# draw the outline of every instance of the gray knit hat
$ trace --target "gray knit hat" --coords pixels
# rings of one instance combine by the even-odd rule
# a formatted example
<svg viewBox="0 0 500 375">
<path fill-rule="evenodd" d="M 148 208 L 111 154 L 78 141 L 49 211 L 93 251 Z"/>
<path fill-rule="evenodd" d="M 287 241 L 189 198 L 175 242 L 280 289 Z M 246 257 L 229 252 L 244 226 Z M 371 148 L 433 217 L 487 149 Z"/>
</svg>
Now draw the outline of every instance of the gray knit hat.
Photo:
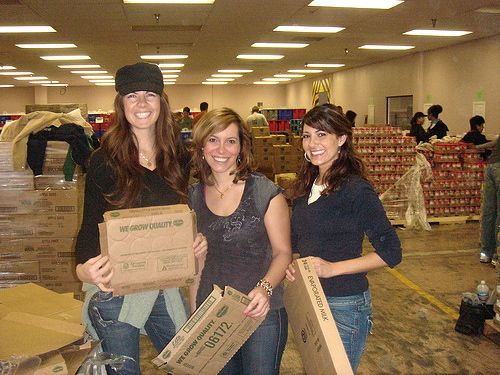
<svg viewBox="0 0 500 375">
<path fill-rule="evenodd" d="M 123 66 L 116 72 L 115 81 L 115 90 L 121 95 L 125 95 L 137 91 L 150 91 L 160 95 L 163 91 L 164 85 L 163 80 L 163 76 L 160 69 L 157 65 L 143 62 L 140 62 L 135 64 Z"/>
</svg>

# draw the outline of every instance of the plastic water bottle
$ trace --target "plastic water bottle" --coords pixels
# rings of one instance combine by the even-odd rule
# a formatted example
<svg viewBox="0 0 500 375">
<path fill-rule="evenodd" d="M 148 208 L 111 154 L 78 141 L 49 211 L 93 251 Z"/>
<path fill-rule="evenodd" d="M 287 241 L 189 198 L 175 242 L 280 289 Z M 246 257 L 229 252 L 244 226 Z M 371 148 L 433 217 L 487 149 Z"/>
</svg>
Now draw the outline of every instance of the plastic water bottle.
<svg viewBox="0 0 500 375">
<path fill-rule="evenodd" d="M 489 288 L 487 284 L 486 284 L 484 280 L 482 280 L 476 289 L 479 300 L 480 303 L 484 303 L 488 300 L 489 294 Z"/>
</svg>

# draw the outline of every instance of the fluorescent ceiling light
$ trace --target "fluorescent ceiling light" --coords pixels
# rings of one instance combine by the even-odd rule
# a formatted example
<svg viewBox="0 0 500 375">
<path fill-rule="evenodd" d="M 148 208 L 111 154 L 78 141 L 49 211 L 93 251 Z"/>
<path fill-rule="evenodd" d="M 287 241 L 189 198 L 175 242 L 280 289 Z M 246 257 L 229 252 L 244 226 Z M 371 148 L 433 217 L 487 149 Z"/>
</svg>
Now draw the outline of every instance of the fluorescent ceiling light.
<svg viewBox="0 0 500 375">
<path fill-rule="evenodd" d="M 163 83 L 165 84 L 163 85 L 173 85 L 177 83 L 175 82 L 168 81 Z"/>
<path fill-rule="evenodd" d="M 91 58 L 90 56 L 84 55 L 69 55 L 65 56 L 42 56 L 39 58 L 46 60 L 56 61 L 61 60 L 90 60 Z"/>
<path fill-rule="evenodd" d="M 174 82 L 178 79 L 174 78 L 169 78 L 162 80 L 165 82 L 163 83 L 168 82 Z"/>
<path fill-rule="evenodd" d="M 253 70 L 247 69 L 221 69 L 217 71 L 220 73 L 248 73 L 253 72 Z"/>
<path fill-rule="evenodd" d="M 228 83 L 229 82 L 214 81 L 216 82 L 212 81 L 206 81 L 202 82 L 202 84 L 211 85 L 224 85 Z"/>
<path fill-rule="evenodd" d="M 139 4 L 149 4 L 147 3 L 154 4 L 213 4 L 215 0 L 123 0 L 123 1 L 126 5 L 127 3 L 132 4 L 136 3 Z"/>
<path fill-rule="evenodd" d="M 65 87 L 69 85 L 66 83 L 59 83 L 57 84 L 42 84 L 42 86 L 46 86 L 51 87 L 49 86 L 58 87 Z"/>
<path fill-rule="evenodd" d="M 407 46 L 389 45 L 364 45 L 357 48 L 361 49 L 365 49 L 380 50 L 408 50 L 416 47 L 414 46 Z"/>
<path fill-rule="evenodd" d="M 308 46 L 310 44 L 304 43 L 269 43 L 265 42 L 267 43 L 254 43 L 250 46 L 252 47 L 263 48 L 304 48 Z"/>
<path fill-rule="evenodd" d="M 56 32 L 56 30 L 49 26 L 0 26 L 0 33 L 35 33 L 52 32 Z"/>
<path fill-rule="evenodd" d="M 405 1 L 393 0 L 313 0 L 308 6 L 331 7 L 356 8 L 379 9 L 389 9 L 400 4 Z"/>
<path fill-rule="evenodd" d="M 214 81 L 212 82 L 221 81 L 226 81 L 228 82 L 236 80 L 233 78 L 206 78 L 206 81 Z"/>
<path fill-rule="evenodd" d="M 473 33 L 470 31 L 448 30 L 425 29 L 415 29 L 410 31 L 403 33 L 403 35 L 407 35 L 430 36 L 438 36 L 453 37 L 457 37 Z"/>
<path fill-rule="evenodd" d="M 304 74 L 311 73 L 319 73 L 323 72 L 323 70 L 317 69 L 292 69 L 287 71 L 290 73 L 306 73 Z"/>
<path fill-rule="evenodd" d="M 116 85 L 114 83 L 106 82 L 98 82 L 94 84 L 97 86 L 112 86 Z"/>
<path fill-rule="evenodd" d="M 57 83 L 61 83 L 58 81 L 42 80 L 38 80 L 40 81 L 29 81 L 29 83 L 36 84 L 42 84 Z"/>
<path fill-rule="evenodd" d="M 280 83 L 276 81 L 256 81 L 254 82 L 253 83 L 253 84 L 270 85 L 274 85 Z"/>
<path fill-rule="evenodd" d="M 334 68 L 341 67 L 345 66 L 345 64 L 327 63 L 313 63 L 311 64 L 306 64 L 306 67 L 313 68 Z"/>
<path fill-rule="evenodd" d="M 68 48 L 74 48 L 78 47 L 74 44 L 15 44 L 17 47 L 27 49 L 49 49 Z"/>
<path fill-rule="evenodd" d="M 165 79 L 166 78 L 177 78 L 180 76 L 177 74 L 163 74 L 163 78 Z"/>
<path fill-rule="evenodd" d="M 108 73 L 108 71 L 102 70 L 78 70 L 74 71 L 71 71 L 71 73 L 76 74 L 104 74 Z"/>
<path fill-rule="evenodd" d="M 274 77 L 281 78 L 296 78 L 303 77 L 306 75 L 302 74 L 275 74 Z"/>
<path fill-rule="evenodd" d="M 276 60 L 281 59 L 285 56 L 281 55 L 264 55 L 246 54 L 241 54 L 237 56 L 237 58 L 242 59 L 264 60 Z"/>
<path fill-rule="evenodd" d="M 161 63 L 157 65 L 161 68 L 177 68 L 184 67 L 184 64 L 182 63 Z"/>
<path fill-rule="evenodd" d="M 20 75 L 18 76 L 27 75 L 33 75 L 33 73 L 32 72 L 20 71 L 13 71 L 15 72 L 10 71 L 6 71 L 4 72 L 0 72 L 0 75 L 13 76 L 15 76 Z"/>
<path fill-rule="evenodd" d="M 17 68 L 13 66 L 4 65 L 6 66 L 0 66 L 0 71 L 5 70 L 14 70 Z"/>
<path fill-rule="evenodd" d="M 92 64 L 79 64 L 75 65 L 58 65 L 59 68 L 68 69 L 86 69 L 97 68 L 101 68 L 101 66 L 100 65 Z"/>
<path fill-rule="evenodd" d="M 150 60 L 155 60 L 174 59 L 184 59 L 188 58 L 188 55 L 161 55 L 158 54 L 154 55 L 140 55 L 141 59 Z"/>
<path fill-rule="evenodd" d="M 210 76 L 217 78 L 238 78 L 244 76 L 241 74 L 213 74 Z"/>
<path fill-rule="evenodd" d="M 34 80 L 47 80 L 48 78 L 49 77 L 41 76 L 23 76 L 21 77 L 14 77 L 14 79 L 19 80 L 27 80 L 25 81 Z"/>
<path fill-rule="evenodd" d="M 86 79 L 112 79 L 115 77 L 111 75 L 83 75 L 85 76 L 81 76 L 81 78 Z"/>
<path fill-rule="evenodd" d="M 164 69 L 166 70 L 161 70 L 162 73 L 179 73 L 182 71 L 179 69 Z"/>
<path fill-rule="evenodd" d="M 7 88 L 14 87 L 14 85 L 10 84 L 2 84 L 1 83 L 0 88 Z"/>
<path fill-rule="evenodd" d="M 284 82 L 289 81 L 292 79 L 290 78 L 283 78 L 277 77 L 274 77 L 270 78 L 263 78 L 262 81 L 280 82 Z"/>
<path fill-rule="evenodd" d="M 336 33 L 345 29 L 345 28 L 341 27 L 337 27 L 315 26 L 300 26 L 292 25 L 288 26 L 284 25 L 285 26 L 280 26 L 276 27 L 273 31 L 289 32 L 313 33 Z"/>
<path fill-rule="evenodd" d="M 116 81 L 113 79 L 92 79 L 90 80 L 89 81 L 89 82 L 94 83 L 113 83 Z"/>
</svg>

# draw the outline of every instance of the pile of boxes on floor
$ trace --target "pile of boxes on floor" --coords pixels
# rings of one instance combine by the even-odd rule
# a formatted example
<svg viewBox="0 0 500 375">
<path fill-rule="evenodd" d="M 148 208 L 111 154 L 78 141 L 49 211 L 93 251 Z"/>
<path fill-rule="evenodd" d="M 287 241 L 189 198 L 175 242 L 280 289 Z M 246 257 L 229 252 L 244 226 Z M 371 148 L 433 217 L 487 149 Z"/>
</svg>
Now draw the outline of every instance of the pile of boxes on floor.
<svg viewBox="0 0 500 375">
<path fill-rule="evenodd" d="M 62 172 L 69 145 L 65 142 L 48 141 L 42 175 L 34 177 L 32 171 L 14 171 L 12 163 L 12 143 L 8 142 L 0 142 L 0 288 L 5 288 L 29 282 L 35 283 L 57 292 L 67 292 L 80 293 L 81 285 L 75 275 L 74 242 L 79 226 L 78 181 L 65 181 Z"/>
<path fill-rule="evenodd" d="M 261 110 L 261 112 L 266 118 L 269 124 L 269 129 L 272 131 L 285 131 L 294 130 L 293 126 L 300 122 L 307 110 L 302 108 L 298 109 L 280 109 L 266 108 Z"/>
</svg>

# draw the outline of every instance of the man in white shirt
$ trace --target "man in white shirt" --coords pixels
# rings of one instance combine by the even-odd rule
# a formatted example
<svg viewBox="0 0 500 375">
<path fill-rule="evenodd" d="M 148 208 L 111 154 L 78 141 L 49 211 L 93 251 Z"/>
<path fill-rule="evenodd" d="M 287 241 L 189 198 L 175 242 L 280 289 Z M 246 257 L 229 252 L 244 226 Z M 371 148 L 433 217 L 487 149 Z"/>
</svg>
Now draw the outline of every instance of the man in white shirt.
<svg viewBox="0 0 500 375">
<path fill-rule="evenodd" d="M 265 116 L 260 113 L 259 112 L 259 107 L 255 106 L 253 107 L 252 108 L 252 113 L 246 120 L 248 128 L 257 127 L 268 127 L 269 125 Z"/>
</svg>

